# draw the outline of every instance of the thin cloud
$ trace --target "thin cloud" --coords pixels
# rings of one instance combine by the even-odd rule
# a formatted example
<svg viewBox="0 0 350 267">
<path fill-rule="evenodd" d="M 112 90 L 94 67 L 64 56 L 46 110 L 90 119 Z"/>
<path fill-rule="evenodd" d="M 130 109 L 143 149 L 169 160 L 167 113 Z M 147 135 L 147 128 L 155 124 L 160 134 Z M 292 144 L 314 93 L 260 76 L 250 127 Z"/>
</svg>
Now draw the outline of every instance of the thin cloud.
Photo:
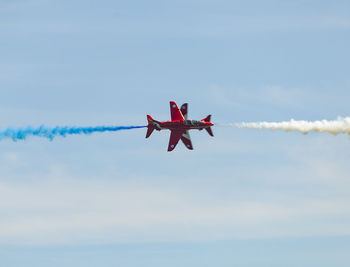
<svg viewBox="0 0 350 267">
<path fill-rule="evenodd" d="M 281 203 L 268 201 L 219 201 L 211 202 L 196 193 L 190 194 L 164 187 L 139 187 L 132 183 L 118 182 L 108 182 L 100 183 L 96 180 L 88 182 L 69 177 L 46 181 L 41 184 L 30 185 L 8 184 L 0 183 L 0 208 L 2 215 L 0 225 L 0 239 L 3 244 L 11 243 L 32 245 L 49 244 L 74 244 L 94 242 L 101 243 L 171 241 L 231 239 L 236 238 L 251 238 L 285 236 L 301 236 L 308 235 L 312 225 L 323 230 L 319 232 L 313 229 L 312 234 L 322 235 L 341 234 L 350 233 L 343 227 L 335 228 L 335 220 L 329 220 L 326 231 L 324 220 L 330 216 L 334 218 L 350 213 L 350 199 L 346 198 L 325 200 L 315 199 L 302 199 L 285 201 Z"/>
</svg>

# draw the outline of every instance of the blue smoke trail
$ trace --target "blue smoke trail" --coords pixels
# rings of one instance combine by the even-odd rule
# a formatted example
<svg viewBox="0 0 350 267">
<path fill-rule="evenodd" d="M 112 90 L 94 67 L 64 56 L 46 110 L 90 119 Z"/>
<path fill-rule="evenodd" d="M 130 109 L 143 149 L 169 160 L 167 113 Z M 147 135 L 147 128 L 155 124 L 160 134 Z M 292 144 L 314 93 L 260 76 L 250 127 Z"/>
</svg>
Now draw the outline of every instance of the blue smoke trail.
<svg viewBox="0 0 350 267">
<path fill-rule="evenodd" d="M 85 127 L 70 127 L 66 126 L 62 127 L 58 126 L 52 128 L 44 126 L 41 126 L 36 128 L 31 127 L 21 128 L 8 128 L 4 130 L 0 130 L 0 140 L 7 139 L 11 139 L 14 141 L 21 140 L 25 140 L 29 136 L 36 136 L 46 138 L 52 141 L 55 137 L 60 136 L 65 137 L 68 135 L 78 135 L 83 134 L 88 135 L 97 132 L 114 132 L 124 130 L 128 130 L 148 127 L 146 126 L 107 126 Z"/>
</svg>

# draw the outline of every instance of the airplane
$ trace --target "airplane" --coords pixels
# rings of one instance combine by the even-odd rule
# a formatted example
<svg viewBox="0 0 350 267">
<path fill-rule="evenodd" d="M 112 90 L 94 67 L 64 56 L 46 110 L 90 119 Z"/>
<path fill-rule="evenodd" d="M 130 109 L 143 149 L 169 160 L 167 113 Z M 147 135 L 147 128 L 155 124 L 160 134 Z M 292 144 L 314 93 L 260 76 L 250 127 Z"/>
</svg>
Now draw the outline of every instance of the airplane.
<svg viewBox="0 0 350 267">
<path fill-rule="evenodd" d="M 168 152 L 174 150 L 180 139 L 189 150 L 193 150 L 193 148 L 189 133 L 189 130 L 196 129 L 201 130 L 205 129 L 210 136 L 214 136 L 211 128 L 214 124 L 210 121 L 211 119 L 211 115 L 209 115 L 205 118 L 199 121 L 195 120 L 187 120 L 188 110 L 188 102 L 182 105 L 180 110 L 175 102 L 171 101 L 170 103 L 171 121 L 162 122 L 155 120 L 149 115 L 147 115 L 148 125 L 148 129 L 146 135 L 148 139 L 154 130 L 161 131 L 159 130 L 167 129 L 171 131 L 168 148 Z"/>
</svg>

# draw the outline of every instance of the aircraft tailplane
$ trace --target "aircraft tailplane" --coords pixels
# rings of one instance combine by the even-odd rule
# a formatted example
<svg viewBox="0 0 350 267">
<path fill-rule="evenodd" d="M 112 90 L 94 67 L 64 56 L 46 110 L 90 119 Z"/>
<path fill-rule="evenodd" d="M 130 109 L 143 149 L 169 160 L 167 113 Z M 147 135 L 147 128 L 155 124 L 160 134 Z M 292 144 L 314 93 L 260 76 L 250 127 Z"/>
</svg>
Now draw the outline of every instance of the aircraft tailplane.
<svg viewBox="0 0 350 267">
<path fill-rule="evenodd" d="M 157 123 L 159 122 L 155 120 L 149 115 L 147 115 L 148 125 L 147 133 L 146 134 L 146 138 L 150 137 L 150 136 L 152 133 L 156 128 L 156 123 Z"/>
<path fill-rule="evenodd" d="M 208 133 L 210 136 L 214 136 L 212 131 L 211 127 L 207 127 L 209 128 L 205 128 L 205 129 Z"/>
<path fill-rule="evenodd" d="M 148 126 L 147 133 L 146 134 L 146 138 L 150 137 L 150 136 L 154 130 L 155 128 L 152 126 Z"/>
<path fill-rule="evenodd" d="M 208 133 L 210 136 L 214 136 L 212 131 L 211 127 L 207 127 L 209 128 L 205 128 L 205 129 Z M 205 118 L 201 120 L 205 122 L 210 122 L 211 120 L 211 115 L 209 115 Z"/>
</svg>

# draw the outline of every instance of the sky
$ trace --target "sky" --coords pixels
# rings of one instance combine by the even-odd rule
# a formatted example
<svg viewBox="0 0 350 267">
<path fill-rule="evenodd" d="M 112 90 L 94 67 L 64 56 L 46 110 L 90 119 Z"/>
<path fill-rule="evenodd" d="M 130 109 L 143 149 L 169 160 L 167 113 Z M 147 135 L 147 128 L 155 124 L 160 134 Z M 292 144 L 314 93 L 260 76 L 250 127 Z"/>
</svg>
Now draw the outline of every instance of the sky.
<svg viewBox="0 0 350 267">
<path fill-rule="evenodd" d="M 35 137 L 22 141 L 0 140 L 0 266 L 14 267 L 79 266 L 271 266 L 350 266 L 350 177 L 349 172 L 350 140 L 348 135 L 335 136 L 324 133 L 301 134 L 215 126 L 213 138 L 204 132 L 191 131 L 194 150 L 190 152 L 180 143 L 172 153 L 167 152 L 169 132 L 154 132 L 148 140 L 144 129 L 79 136 L 59 137 L 52 141 Z M 116 1 L 0 0 L 0 128 L 45 125 L 49 126 L 146 125 L 146 113 L 158 120 L 170 119 L 169 102 L 189 103 L 189 118 L 201 119 L 212 113 L 213 122 L 219 124 L 266 121 L 338 119 L 349 115 L 350 79 L 348 73 L 350 65 L 350 1 L 297 0 L 231 1 L 220 0 L 138 1 Z"/>
</svg>

